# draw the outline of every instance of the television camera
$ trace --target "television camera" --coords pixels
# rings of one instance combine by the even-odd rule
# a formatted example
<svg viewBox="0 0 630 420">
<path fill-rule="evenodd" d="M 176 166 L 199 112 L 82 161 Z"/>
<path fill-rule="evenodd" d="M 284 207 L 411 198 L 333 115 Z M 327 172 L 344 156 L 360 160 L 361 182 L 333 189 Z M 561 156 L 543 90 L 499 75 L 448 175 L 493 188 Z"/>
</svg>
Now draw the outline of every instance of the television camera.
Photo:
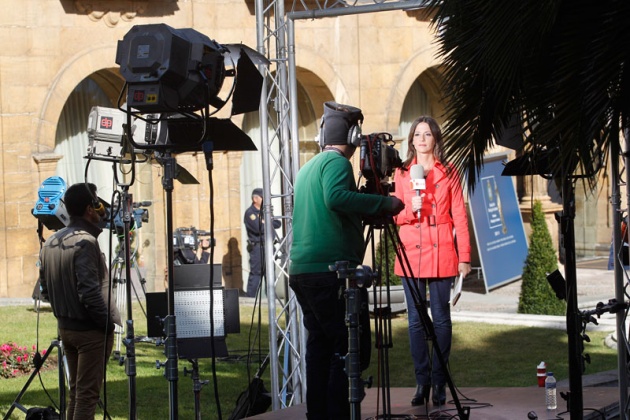
<svg viewBox="0 0 630 420">
<path fill-rule="evenodd" d="M 150 201 L 133 202 L 131 212 L 133 217 L 131 221 L 130 228 L 131 231 L 141 228 L 143 223 L 147 223 L 149 220 L 149 212 L 147 208 L 153 203 Z M 118 236 L 122 236 L 124 233 L 124 218 L 123 209 L 117 206 L 118 210 L 112 219 L 111 213 L 106 214 L 107 223 L 105 227 L 108 229 L 112 229 L 112 222 Z"/>
<path fill-rule="evenodd" d="M 210 246 L 214 246 L 216 241 L 212 238 L 210 232 L 197 229 L 191 226 L 192 227 L 182 227 L 175 230 L 173 234 L 173 242 L 174 248 L 182 250 L 186 249 L 197 250 L 202 240 L 208 238 L 210 241 Z"/>
<path fill-rule="evenodd" d="M 190 227 L 185 227 L 177 228 L 173 233 L 174 261 L 175 265 L 192 264 L 198 263 L 196 256 L 196 252 L 204 239 L 208 239 L 210 243 L 209 246 L 214 247 L 215 245 L 215 239 L 211 237 L 211 233 L 203 230 L 199 230 L 192 226 Z"/>
<path fill-rule="evenodd" d="M 362 187 L 361 192 L 375 194 L 388 195 L 392 190 L 385 180 L 393 174 L 394 169 L 402 166 L 402 161 L 397 150 L 393 146 L 395 143 L 391 134 L 383 132 L 361 136 L 360 145 L 360 167 L 361 173 L 366 179 L 366 184 Z"/>
</svg>

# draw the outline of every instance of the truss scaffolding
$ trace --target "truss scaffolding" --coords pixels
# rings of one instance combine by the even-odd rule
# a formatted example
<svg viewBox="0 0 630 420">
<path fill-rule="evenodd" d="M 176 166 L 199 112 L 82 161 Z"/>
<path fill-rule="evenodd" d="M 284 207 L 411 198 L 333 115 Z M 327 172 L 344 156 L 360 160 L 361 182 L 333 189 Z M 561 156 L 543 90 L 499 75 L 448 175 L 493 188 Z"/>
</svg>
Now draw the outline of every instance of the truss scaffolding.
<svg viewBox="0 0 630 420">
<path fill-rule="evenodd" d="M 257 50 L 271 61 L 270 67 L 261 67 L 264 77 L 260 114 L 261 149 L 263 174 L 263 215 L 265 222 L 265 269 L 267 284 L 266 288 L 268 308 L 272 409 L 276 410 L 305 402 L 306 394 L 305 361 L 303 355 L 305 350 L 306 334 L 301 323 L 301 312 L 294 295 L 288 285 L 288 267 L 292 235 L 293 189 L 295 177 L 299 168 L 299 145 L 297 107 L 297 88 L 294 39 L 295 21 L 303 19 L 315 19 L 385 11 L 418 9 L 424 7 L 425 1 L 411 0 L 359 0 L 355 1 L 323 0 L 307 0 L 281 1 L 256 0 Z M 282 202 L 281 217 L 283 235 L 278 244 L 274 244 L 272 199 L 278 199 Z M 291 10 L 285 10 L 286 4 L 291 4 Z"/>
</svg>

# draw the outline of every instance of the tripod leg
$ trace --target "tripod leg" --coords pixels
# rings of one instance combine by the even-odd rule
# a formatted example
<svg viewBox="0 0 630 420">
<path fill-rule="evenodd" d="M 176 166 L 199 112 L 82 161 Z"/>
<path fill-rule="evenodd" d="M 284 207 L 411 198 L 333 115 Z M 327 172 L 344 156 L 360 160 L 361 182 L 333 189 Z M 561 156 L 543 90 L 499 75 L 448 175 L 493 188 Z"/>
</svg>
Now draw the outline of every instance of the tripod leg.
<svg viewBox="0 0 630 420">
<path fill-rule="evenodd" d="M 134 267 L 136 275 L 141 286 L 143 292 L 143 296 L 146 296 L 145 279 L 143 278 L 134 253 L 134 257 L 132 259 L 132 267 Z M 131 284 L 137 301 L 146 319 L 147 315 L 144 306 L 142 305 L 140 297 L 136 288 L 132 280 Z"/>
<path fill-rule="evenodd" d="M 116 301 L 115 303 L 120 313 L 122 314 L 126 313 L 126 302 L 127 304 L 126 293 L 125 280 L 122 279 L 122 265 L 120 256 L 117 256 L 115 260 L 115 264 L 113 272 L 113 282 L 116 289 Z M 121 357 L 121 345 L 124 332 L 124 327 L 115 325 L 115 336 L 114 349 L 112 353 L 112 358 L 120 361 Z"/>
<path fill-rule="evenodd" d="M 390 292 L 389 263 L 386 257 L 383 262 L 386 265 L 380 269 L 382 274 L 380 280 L 383 285 L 377 293 L 377 288 L 373 289 L 374 303 L 374 322 L 375 328 L 376 346 L 378 353 L 379 386 L 381 390 L 383 417 L 387 418 L 392 415 L 390 384 L 389 359 L 389 350 L 392 346 L 392 332 L 391 322 L 392 314 L 390 302 Z M 390 236 L 386 230 L 384 235 L 382 236 L 384 255 L 389 255 L 388 251 L 390 246 L 394 246 Z M 374 242 L 374 226 L 370 225 L 369 230 L 368 239 L 371 244 L 372 260 L 376 261 L 375 247 Z"/>
<path fill-rule="evenodd" d="M 42 358 L 39 364 L 32 373 L 26 383 L 12 403 L 3 420 L 8 420 L 10 417 L 14 409 L 17 408 L 25 413 L 27 412 L 27 409 L 19 403 L 21 399 L 25 394 L 33 379 L 37 376 L 48 357 L 57 347 L 59 360 L 58 364 L 59 374 L 59 396 L 60 400 L 59 407 L 61 420 L 65 420 L 65 410 L 66 406 L 65 399 L 66 398 L 65 391 L 65 382 L 63 356 L 63 352 L 59 341 L 56 340 L 51 342 L 51 344 Z"/>
</svg>

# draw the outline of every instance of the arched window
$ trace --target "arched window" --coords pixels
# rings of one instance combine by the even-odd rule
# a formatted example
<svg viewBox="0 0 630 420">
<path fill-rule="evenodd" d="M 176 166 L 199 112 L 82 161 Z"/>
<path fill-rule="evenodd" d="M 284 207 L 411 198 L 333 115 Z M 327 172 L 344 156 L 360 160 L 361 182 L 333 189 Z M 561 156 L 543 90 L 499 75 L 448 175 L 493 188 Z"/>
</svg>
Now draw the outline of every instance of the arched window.
<svg viewBox="0 0 630 420">
<path fill-rule="evenodd" d="M 400 153 L 401 159 L 404 161 L 407 155 L 407 144 L 406 140 L 408 136 L 411 125 L 416 118 L 421 115 L 429 115 L 433 116 L 433 110 L 427 93 L 420 82 L 420 78 L 417 78 L 412 85 L 404 100 L 403 107 L 401 113 L 399 128 L 399 134 L 403 139 L 401 144 Z"/>
<path fill-rule="evenodd" d="M 85 180 L 85 169 L 88 162 L 85 158 L 89 142 L 87 131 L 88 116 L 92 107 L 97 106 L 114 107 L 113 102 L 102 88 L 92 77 L 88 77 L 78 84 L 69 97 L 62 111 L 57 128 L 55 143 L 55 153 L 63 156 L 57 164 L 56 175 L 62 177 L 69 186 Z M 97 185 L 99 194 L 102 198 L 107 199 L 111 196 L 112 191 L 113 173 L 111 163 L 100 161 L 91 161 L 87 175 L 87 181 Z"/>
</svg>

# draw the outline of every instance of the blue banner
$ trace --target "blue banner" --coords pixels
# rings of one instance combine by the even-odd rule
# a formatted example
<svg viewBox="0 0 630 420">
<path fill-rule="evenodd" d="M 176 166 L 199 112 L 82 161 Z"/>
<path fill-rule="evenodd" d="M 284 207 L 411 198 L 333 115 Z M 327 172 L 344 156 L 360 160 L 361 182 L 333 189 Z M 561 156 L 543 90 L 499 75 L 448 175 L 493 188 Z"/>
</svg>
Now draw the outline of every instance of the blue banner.
<svg viewBox="0 0 630 420">
<path fill-rule="evenodd" d="M 512 177 L 501 175 L 504 167 L 503 163 L 507 158 L 507 154 L 486 156 L 474 192 L 469 196 L 469 202 L 477 245 L 482 268 L 486 291 L 519 279 L 522 275 L 524 263 L 528 252 L 528 246 L 518 201 Z"/>
</svg>

